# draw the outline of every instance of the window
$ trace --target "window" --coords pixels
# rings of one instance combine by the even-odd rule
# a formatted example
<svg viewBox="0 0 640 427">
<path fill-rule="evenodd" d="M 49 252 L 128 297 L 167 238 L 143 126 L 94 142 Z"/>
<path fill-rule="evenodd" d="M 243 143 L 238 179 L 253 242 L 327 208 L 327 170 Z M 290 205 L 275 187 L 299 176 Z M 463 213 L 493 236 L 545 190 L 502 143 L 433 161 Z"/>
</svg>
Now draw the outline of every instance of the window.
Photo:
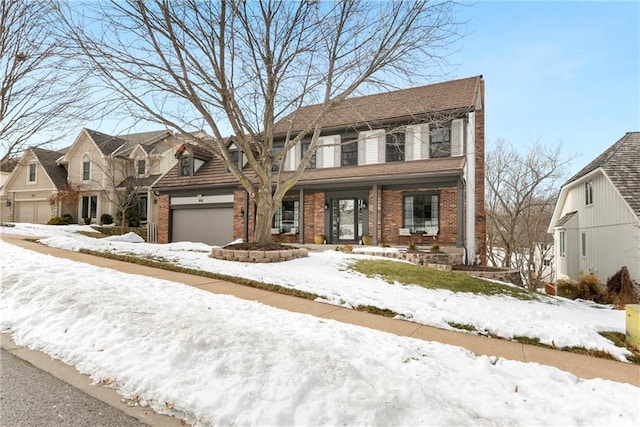
<svg viewBox="0 0 640 427">
<path fill-rule="evenodd" d="M 566 256 L 565 255 L 565 231 L 560 231 L 559 236 L 559 255 L 562 257 Z"/>
<path fill-rule="evenodd" d="M 311 142 L 311 140 L 305 140 L 307 141 L 302 141 L 301 159 L 306 154 L 309 149 Z M 316 154 L 314 153 L 310 159 L 309 164 L 305 167 L 308 169 L 315 169 L 316 167 Z"/>
<path fill-rule="evenodd" d="M 140 176 L 144 176 L 146 171 L 146 161 L 143 159 L 139 159 L 141 160 L 137 160 L 137 174 Z"/>
<path fill-rule="evenodd" d="M 272 155 L 274 159 L 272 167 L 272 171 L 278 171 L 283 160 L 284 159 L 281 159 L 277 161 L 275 161 L 275 157 L 283 150 L 284 146 L 284 142 L 283 141 L 281 142 L 274 142 L 273 145 L 271 152 L 272 150 Z"/>
<path fill-rule="evenodd" d="M 549 259 L 543 259 L 543 266 L 549 267 L 550 265 L 551 267 L 551 260 Z"/>
<path fill-rule="evenodd" d="M 30 183 L 35 183 L 36 181 L 36 172 L 37 164 L 35 163 L 31 163 L 29 164 L 28 181 Z"/>
<path fill-rule="evenodd" d="M 298 230 L 299 208 L 299 200 L 283 200 L 280 208 L 274 216 L 273 227 L 279 229 L 281 234 L 296 234 L 300 231 Z"/>
<path fill-rule="evenodd" d="M 357 156 L 358 152 L 358 147 L 357 140 L 352 141 L 344 143 L 341 147 L 341 166 L 348 166 L 357 165 L 358 161 Z"/>
<path fill-rule="evenodd" d="M 451 157 L 451 124 L 448 123 L 444 125 L 430 125 L 430 158 Z"/>
<path fill-rule="evenodd" d="M 407 228 L 413 233 L 426 231 L 426 227 L 439 227 L 439 197 L 436 193 L 431 195 L 416 195 L 404 196 L 403 205 L 403 228 Z"/>
<path fill-rule="evenodd" d="M 139 204 L 140 220 L 143 221 L 147 221 L 148 217 L 147 216 L 147 210 L 148 196 L 144 195 L 143 195 L 139 197 Z"/>
<path fill-rule="evenodd" d="M 405 161 L 405 133 L 393 133 L 386 135 L 386 162 Z"/>
<path fill-rule="evenodd" d="M 587 244 L 586 233 L 582 232 L 584 233 L 581 233 L 581 255 L 582 257 L 586 257 L 587 255 Z"/>
<path fill-rule="evenodd" d="M 585 184 L 585 204 L 588 206 L 593 204 L 593 182 L 588 180 Z"/>
<path fill-rule="evenodd" d="M 97 196 L 82 196 L 82 218 L 96 218 L 97 208 Z"/>
<path fill-rule="evenodd" d="M 91 161 L 85 158 L 82 165 L 83 169 L 82 177 L 83 181 L 89 181 L 91 178 L 91 172 L 90 174 L 91 166 Z"/>
<path fill-rule="evenodd" d="M 229 152 L 229 156 L 232 163 L 239 167 L 239 150 L 237 149 L 230 149 Z"/>
<path fill-rule="evenodd" d="M 191 176 L 192 174 L 192 160 L 190 156 L 189 155 L 185 155 L 180 158 L 180 164 L 179 175 L 182 176 Z"/>
</svg>

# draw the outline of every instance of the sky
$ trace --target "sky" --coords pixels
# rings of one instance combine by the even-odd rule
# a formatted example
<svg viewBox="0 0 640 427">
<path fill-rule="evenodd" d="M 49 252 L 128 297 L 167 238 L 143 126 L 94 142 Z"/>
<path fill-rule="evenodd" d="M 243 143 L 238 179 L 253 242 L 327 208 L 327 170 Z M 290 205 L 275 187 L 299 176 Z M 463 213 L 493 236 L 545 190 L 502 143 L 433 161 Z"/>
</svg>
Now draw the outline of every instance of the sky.
<svg viewBox="0 0 640 427">
<path fill-rule="evenodd" d="M 521 150 L 540 143 L 552 146 L 562 143 L 565 158 L 574 157 L 567 175 L 575 173 L 629 131 L 640 131 L 640 1 L 623 2 L 481 1 L 462 3 L 459 19 L 467 22 L 463 39 L 452 48 L 442 75 L 434 76 L 432 80 L 414 84 L 425 84 L 482 74 L 485 81 L 485 138 L 489 150 L 498 138 L 504 138 Z M 111 134 L 126 128 L 127 132 L 156 129 L 157 125 L 140 125 L 130 130 L 128 122 L 110 122 L 106 120 L 85 125 Z"/>
<path fill-rule="evenodd" d="M 94 381 L 115 388 L 128 403 L 145 405 L 201 426 L 222 425 L 639 425 L 640 413 L 637 404 L 640 387 L 601 379 L 581 379 L 570 373 L 536 363 L 524 363 L 491 356 L 478 356 L 460 347 L 414 339 L 280 309 L 163 280 L 123 273 L 31 251 L 0 241 L 0 328 L 17 342 L 55 357 L 90 375 Z M 90 229 L 86 226 L 42 226 L 18 223 L 14 229 L 3 228 L 2 232 L 48 236 L 40 242 L 51 247 L 88 248 L 145 256 L 161 256 L 180 265 L 252 278 L 318 293 L 321 301 L 345 306 L 370 298 L 373 305 L 388 304 L 407 316 L 412 309 L 417 323 L 428 323 L 429 316 L 444 317 L 491 331 L 525 331 L 528 336 L 540 335 L 543 342 L 553 338 L 557 345 L 579 345 L 613 351 L 618 359 L 624 353 L 595 332 L 602 330 L 624 331 L 624 311 L 546 296 L 527 302 L 504 296 L 484 297 L 398 284 L 364 276 L 345 268 L 356 256 L 334 251 L 311 253 L 309 257 L 272 265 L 235 263 L 209 258 L 211 247 L 198 243 L 158 244 L 134 243 L 126 235 L 96 240 L 73 232 Z M 296 276 L 309 279 L 291 281 Z"/>
</svg>

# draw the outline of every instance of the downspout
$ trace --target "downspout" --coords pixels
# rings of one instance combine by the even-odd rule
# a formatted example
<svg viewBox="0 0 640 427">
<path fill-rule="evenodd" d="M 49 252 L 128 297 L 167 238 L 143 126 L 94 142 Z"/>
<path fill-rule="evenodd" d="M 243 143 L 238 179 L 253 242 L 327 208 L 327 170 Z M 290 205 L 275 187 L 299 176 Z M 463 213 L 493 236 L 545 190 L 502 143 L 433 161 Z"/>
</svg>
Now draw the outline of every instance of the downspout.
<svg viewBox="0 0 640 427">
<path fill-rule="evenodd" d="M 249 224 L 248 220 L 249 216 L 249 193 L 245 190 L 244 206 L 243 225 L 243 238 L 246 243 L 249 239 L 248 240 L 249 231 Z"/>
<path fill-rule="evenodd" d="M 373 228 L 372 232 L 373 240 L 373 245 L 376 246 L 378 245 L 378 185 L 374 183 L 373 188 Z"/>
<path fill-rule="evenodd" d="M 299 194 L 299 207 L 300 205 L 299 212 L 298 224 L 299 242 L 300 244 L 304 244 L 304 189 L 300 187 Z"/>
</svg>

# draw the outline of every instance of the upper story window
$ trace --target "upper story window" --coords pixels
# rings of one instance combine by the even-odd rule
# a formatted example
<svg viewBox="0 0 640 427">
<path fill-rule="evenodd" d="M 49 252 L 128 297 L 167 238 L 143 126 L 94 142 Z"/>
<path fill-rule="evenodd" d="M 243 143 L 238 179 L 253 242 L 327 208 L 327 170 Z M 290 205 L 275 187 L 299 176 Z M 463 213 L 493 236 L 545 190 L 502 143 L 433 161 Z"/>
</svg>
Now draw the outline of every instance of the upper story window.
<svg viewBox="0 0 640 427">
<path fill-rule="evenodd" d="M 146 172 L 146 160 L 142 159 L 140 159 L 136 161 L 136 165 L 137 175 L 140 176 L 144 176 Z"/>
<path fill-rule="evenodd" d="M 190 176 L 194 173 L 192 173 L 193 169 L 192 164 L 192 157 L 187 153 L 185 153 L 185 154 L 181 156 L 179 162 L 180 162 L 179 171 L 179 176 Z"/>
<path fill-rule="evenodd" d="M 560 231 L 559 234 L 559 255 L 564 258 L 566 250 L 565 245 L 565 231 Z"/>
<path fill-rule="evenodd" d="M 430 158 L 451 157 L 451 123 L 447 123 L 440 125 L 430 125 L 430 144 L 429 150 Z"/>
<path fill-rule="evenodd" d="M 35 163 L 31 163 L 29 164 L 28 177 L 28 182 L 31 183 L 35 183 L 36 181 L 36 176 L 37 164 Z"/>
<path fill-rule="evenodd" d="M 302 147 L 301 153 L 301 157 L 302 159 L 307 152 L 308 151 L 311 144 L 311 140 L 304 140 L 301 145 Z M 315 169 L 316 167 L 316 154 L 314 153 L 311 157 L 306 167 L 308 169 Z"/>
<path fill-rule="evenodd" d="M 273 224 L 272 223 L 274 229 L 278 229 L 278 232 L 282 234 L 296 234 L 300 231 L 298 230 L 299 210 L 299 200 L 283 200 L 281 205 L 274 215 Z"/>
<path fill-rule="evenodd" d="M 357 140 L 353 140 L 355 141 L 347 142 L 341 145 L 341 166 L 352 166 L 358 164 L 358 147 Z"/>
<path fill-rule="evenodd" d="M 82 177 L 83 181 L 89 181 L 91 178 L 91 161 L 86 156 L 84 159 L 83 157 L 82 168 Z"/>
<path fill-rule="evenodd" d="M 237 149 L 232 149 L 230 150 L 229 151 L 229 156 L 232 163 L 239 167 L 239 150 Z"/>
<path fill-rule="evenodd" d="M 585 204 L 588 206 L 593 204 L 593 181 L 587 181 L 585 184 Z"/>
<path fill-rule="evenodd" d="M 392 133 L 386 135 L 386 162 L 405 161 L 405 133 Z"/>
<path fill-rule="evenodd" d="M 418 195 L 405 195 L 403 201 L 403 227 L 409 229 L 412 233 L 417 232 L 425 232 L 429 228 L 439 228 L 439 194 L 420 194 Z"/>
<path fill-rule="evenodd" d="M 284 141 L 280 141 L 282 142 L 274 142 L 271 150 L 273 158 L 275 159 L 276 156 L 283 150 L 284 146 Z M 272 171 L 278 171 L 283 160 L 284 159 L 281 159 L 277 160 L 273 160 Z"/>
</svg>

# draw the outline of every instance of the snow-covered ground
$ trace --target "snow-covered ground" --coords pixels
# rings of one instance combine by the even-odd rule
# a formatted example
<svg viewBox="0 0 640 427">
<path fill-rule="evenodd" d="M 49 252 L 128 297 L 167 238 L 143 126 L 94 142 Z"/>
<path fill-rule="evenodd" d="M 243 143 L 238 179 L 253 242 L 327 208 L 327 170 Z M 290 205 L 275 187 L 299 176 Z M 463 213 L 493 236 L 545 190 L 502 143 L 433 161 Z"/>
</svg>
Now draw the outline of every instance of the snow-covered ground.
<svg viewBox="0 0 640 427">
<path fill-rule="evenodd" d="M 640 425 L 639 387 L 602 380 L 584 380 L 554 368 L 476 355 L 457 347 L 411 339 L 282 310 L 157 279 L 135 276 L 35 253 L 0 241 L 0 271 L 1 275 L 0 328 L 13 334 L 15 340 L 68 362 L 98 381 L 112 382 L 125 397 L 203 425 L 451 425 L 522 425 L 539 424 Z M 390 309 L 421 323 L 448 328 L 447 321 L 470 324 L 507 337 L 515 335 L 538 336 L 544 342 L 604 349 L 622 359 L 625 353 L 597 334 L 598 329 L 624 331 L 624 312 L 553 298 L 525 302 L 506 297 L 484 297 L 389 283 L 352 272 L 346 268 L 357 256 L 334 252 L 312 253 L 309 258 L 274 265 L 230 263 L 209 258 L 210 246 L 190 243 L 159 245 L 87 238 L 72 232 L 89 228 L 84 226 L 53 227 L 19 224 L 12 228 L 3 227 L 1 232 L 48 237 L 42 243 L 77 250 L 81 248 L 164 258 L 185 266 L 279 284 L 316 293 L 329 302 L 345 305 L 367 304 Z"/>
</svg>

